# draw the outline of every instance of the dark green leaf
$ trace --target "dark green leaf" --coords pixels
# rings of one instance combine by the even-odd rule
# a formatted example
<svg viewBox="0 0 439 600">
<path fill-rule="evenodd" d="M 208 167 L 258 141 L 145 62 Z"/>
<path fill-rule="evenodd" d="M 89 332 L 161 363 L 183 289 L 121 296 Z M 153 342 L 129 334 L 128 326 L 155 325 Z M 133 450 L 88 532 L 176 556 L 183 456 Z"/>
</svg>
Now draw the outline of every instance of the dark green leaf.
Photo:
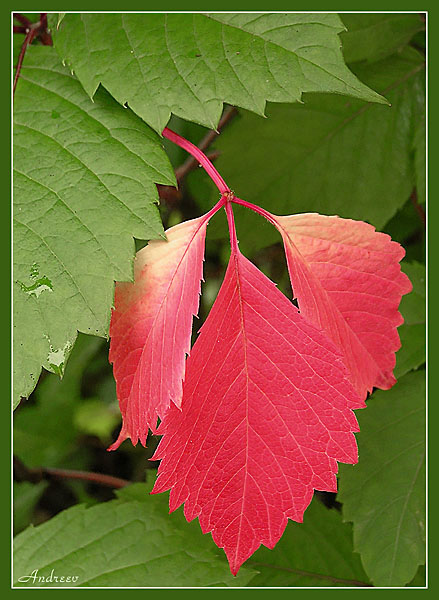
<svg viewBox="0 0 439 600">
<path fill-rule="evenodd" d="M 360 432 L 357 437 L 359 448 L 359 464 L 354 466 L 340 465 L 340 490 L 338 498 L 343 504 L 343 518 L 353 522 L 354 548 L 360 554 L 365 571 L 376 586 L 403 586 L 414 577 L 419 565 L 425 563 L 425 371 L 406 374 L 390 391 L 377 391 L 369 401 L 367 409 L 356 413 L 360 426 Z"/>
<path fill-rule="evenodd" d="M 426 333 L 425 329 L 426 313 L 426 298 L 425 285 L 426 273 L 425 266 L 415 262 L 413 263 L 403 263 L 402 267 L 404 271 L 409 277 L 413 285 L 413 291 L 409 294 L 403 297 L 400 307 L 400 311 L 404 318 L 404 324 L 398 330 L 401 340 L 402 347 L 397 354 L 397 363 L 394 371 L 395 377 L 399 378 L 412 369 L 416 369 L 425 362 L 426 350 Z"/>
<path fill-rule="evenodd" d="M 341 514 L 336 509 L 328 509 L 315 497 L 305 513 L 303 523 L 288 522 L 287 528 L 280 541 L 272 551 L 262 546 L 245 564 L 261 572 L 250 581 L 250 586 L 290 586 L 294 587 L 325 586 L 364 586 L 370 584 L 361 564 L 359 555 L 353 552 L 352 541 L 352 529 L 350 525 L 342 522 Z"/>
<path fill-rule="evenodd" d="M 341 33 L 343 53 L 346 62 L 351 63 L 364 60 L 372 62 L 386 58 L 409 43 L 414 35 L 425 28 L 424 24 L 419 14 L 411 13 L 344 13 L 341 18 L 348 31 Z"/>
<path fill-rule="evenodd" d="M 215 146 L 222 153 L 215 165 L 236 195 L 278 214 L 291 214 L 301 212 L 318 212 L 368 221 L 380 229 L 409 198 L 414 182 L 412 151 L 413 130 L 424 102 L 423 91 L 425 75 L 423 58 L 413 48 L 406 48 L 402 54 L 377 63 L 356 67 L 360 78 L 385 94 L 392 103 L 391 107 L 373 105 L 329 95 L 309 95 L 304 105 L 270 105 L 267 111 L 269 118 L 265 120 L 249 113 L 233 121 L 221 135 Z M 238 237 L 245 252 L 251 252 L 280 240 L 278 233 L 262 219 L 246 210 L 236 211 Z M 214 219 L 209 227 L 209 236 L 227 238 L 225 220 Z M 218 192 L 205 193 L 199 186 L 192 191 L 205 208 L 216 201 Z M 191 178 L 202 178 L 197 171 Z"/>
<path fill-rule="evenodd" d="M 155 182 L 173 184 L 174 176 L 158 136 L 130 111 L 122 108 L 102 89 L 91 102 L 76 79 L 62 65 L 51 47 L 29 47 L 17 88 L 14 106 L 14 279 L 15 402 L 29 394 L 35 386 L 42 366 L 61 375 L 78 331 L 103 336 L 107 336 L 114 289 L 114 280 L 131 280 L 133 272 L 134 237 L 145 239 L 161 237 L 163 230 L 157 208 L 157 193 Z"/>
<path fill-rule="evenodd" d="M 263 116 L 266 101 L 281 102 L 299 102 L 304 91 L 332 92 L 351 96 L 374 102 L 386 102 L 383 98 L 362 84 L 344 65 L 338 34 L 345 28 L 336 14 L 285 13 L 141 14 L 67 14 L 57 28 L 53 28 L 54 43 L 61 57 L 72 67 L 91 98 L 101 83 L 122 105 L 126 103 L 159 133 L 167 123 L 171 113 L 212 128 L 217 126 L 224 102 L 245 108 Z"/>
<path fill-rule="evenodd" d="M 14 534 L 18 533 L 26 527 L 32 522 L 32 515 L 36 504 L 47 486 L 47 482 L 42 481 L 36 484 L 23 481 L 22 483 L 14 482 L 13 491 L 13 524 Z"/>
<path fill-rule="evenodd" d="M 414 156 L 416 179 L 417 199 L 419 203 L 426 203 L 426 127 L 425 116 L 419 123 L 416 128 L 414 138 Z"/>
</svg>

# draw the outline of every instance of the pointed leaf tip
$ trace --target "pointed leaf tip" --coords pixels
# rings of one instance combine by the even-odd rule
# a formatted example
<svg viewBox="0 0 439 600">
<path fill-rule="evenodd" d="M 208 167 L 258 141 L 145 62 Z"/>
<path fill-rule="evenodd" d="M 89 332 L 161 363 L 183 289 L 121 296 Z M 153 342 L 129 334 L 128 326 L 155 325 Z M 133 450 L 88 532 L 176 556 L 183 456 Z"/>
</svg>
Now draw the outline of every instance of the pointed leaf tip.
<svg viewBox="0 0 439 600">
<path fill-rule="evenodd" d="M 167 240 L 154 240 L 136 254 L 134 283 L 116 283 L 115 307 L 112 313 L 110 327 L 110 351 L 109 358 L 112 363 L 117 386 L 117 393 L 124 424 L 118 439 L 108 450 L 114 450 L 129 436 L 134 445 L 139 441 L 145 446 L 148 428 L 156 432 L 158 417 L 163 417 L 171 401 L 179 407 L 181 400 L 186 355 L 190 352 L 192 317 L 198 313 L 207 220 L 205 216 L 180 224 L 166 231 Z"/>
<path fill-rule="evenodd" d="M 307 322 L 292 303 L 252 264 L 236 249 L 231 256 L 222 287 L 187 361 L 181 413 L 172 404 L 158 430 L 163 437 L 153 458 L 161 461 L 153 492 L 157 493 L 170 489 L 170 511 L 185 503 L 184 513 L 188 522 L 198 516 L 203 533 L 211 532 L 215 543 L 225 550 L 233 575 L 261 544 L 272 548 L 280 538 L 289 518 L 300 522 L 313 494 L 313 489 L 336 491 L 337 461 L 356 463 L 358 456 L 354 433 L 359 426 L 350 407 L 360 405 L 360 400 L 347 378 L 347 371 L 334 345 L 325 334 Z"/>
<path fill-rule="evenodd" d="M 362 399 L 375 387 L 388 390 L 396 381 L 393 375 L 396 351 L 401 347 L 397 328 L 404 321 L 398 310 L 402 295 L 409 293 L 412 287 L 408 277 L 401 271 L 399 262 L 404 256 L 405 252 L 401 245 L 391 240 L 389 235 L 377 232 L 373 226 L 365 222 L 314 213 L 307 213 L 288 216 L 273 216 L 283 238 L 292 287 L 301 312 L 314 325 L 324 330 L 342 352 L 344 361 L 351 374 L 351 381 Z"/>
</svg>

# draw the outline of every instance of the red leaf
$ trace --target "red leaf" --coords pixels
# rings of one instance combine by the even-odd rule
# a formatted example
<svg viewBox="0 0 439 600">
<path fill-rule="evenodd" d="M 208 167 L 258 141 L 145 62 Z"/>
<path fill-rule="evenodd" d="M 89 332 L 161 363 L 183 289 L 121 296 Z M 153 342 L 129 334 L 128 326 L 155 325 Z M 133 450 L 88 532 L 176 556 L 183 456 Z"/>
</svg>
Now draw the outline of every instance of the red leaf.
<svg viewBox="0 0 439 600">
<path fill-rule="evenodd" d="M 302 315 L 309 321 L 326 332 L 342 352 L 344 361 L 351 374 L 351 380 L 362 400 L 373 387 L 388 389 L 396 382 L 392 372 L 395 365 L 395 353 L 401 346 L 397 330 L 404 320 L 398 310 L 402 295 L 411 291 L 412 287 L 408 278 L 400 269 L 399 262 L 405 254 L 404 249 L 385 234 L 376 232 L 374 227 L 364 222 L 316 214 L 299 214 L 290 216 L 272 216 L 283 237 L 292 287 Z"/>
<path fill-rule="evenodd" d="M 360 400 L 347 378 L 347 372 L 338 352 L 329 338 L 306 321 L 293 304 L 248 260 L 235 250 L 232 254 L 221 290 L 187 361 L 181 411 L 171 406 L 158 431 L 164 434 L 153 460 L 162 459 L 154 494 L 170 488 L 170 511 L 185 503 L 185 516 L 189 521 L 198 516 L 203 533 L 211 531 L 215 543 L 226 551 L 232 573 L 236 574 L 240 565 L 262 544 L 272 549 L 284 531 L 288 518 L 301 522 L 314 490 L 336 491 L 337 461 L 357 463 L 357 447 L 353 432 L 358 431 L 357 421 L 351 407 L 360 405 Z"/>
<path fill-rule="evenodd" d="M 114 450 L 129 436 L 135 445 L 139 440 L 144 446 L 149 429 L 156 431 L 157 417 L 163 416 L 171 401 L 180 407 L 185 366 L 185 354 L 189 354 L 193 316 L 198 312 L 206 227 L 209 215 L 182 223 L 166 231 L 167 240 L 154 240 L 136 254 L 134 283 L 116 283 L 115 307 L 112 313 L 110 328 L 111 341 L 109 358 L 112 363 L 117 386 L 117 393 L 124 424 L 118 439 L 109 449 Z"/>
</svg>

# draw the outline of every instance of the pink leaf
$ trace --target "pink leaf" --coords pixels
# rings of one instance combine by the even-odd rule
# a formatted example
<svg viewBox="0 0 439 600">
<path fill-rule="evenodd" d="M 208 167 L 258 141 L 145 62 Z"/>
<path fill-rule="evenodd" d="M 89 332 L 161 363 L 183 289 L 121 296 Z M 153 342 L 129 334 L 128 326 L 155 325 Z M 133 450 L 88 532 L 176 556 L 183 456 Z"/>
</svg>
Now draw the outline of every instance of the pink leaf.
<svg viewBox="0 0 439 600">
<path fill-rule="evenodd" d="M 134 269 L 134 283 L 116 283 L 115 307 L 112 313 L 110 328 L 111 341 L 109 358 L 112 363 L 117 386 L 117 393 L 124 424 L 118 439 L 109 449 L 114 450 L 129 436 L 135 445 L 139 440 L 144 446 L 149 429 L 156 431 L 157 417 L 163 416 L 171 401 L 178 407 L 181 403 L 186 354 L 190 352 L 192 318 L 198 311 L 206 228 L 209 215 L 182 223 L 166 231 L 167 240 L 154 240 L 136 254 Z"/>
<path fill-rule="evenodd" d="M 347 371 L 334 345 L 328 337 L 306 321 L 293 304 L 252 264 L 234 248 L 220 292 L 187 361 L 181 411 L 172 405 L 158 431 L 164 434 L 154 458 L 162 460 L 153 493 L 158 493 L 170 488 L 170 510 L 174 510 L 184 502 L 186 518 L 190 521 L 198 516 L 203 533 L 211 531 L 215 543 L 226 551 L 232 573 L 236 574 L 242 563 L 262 544 L 272 549 L 283 533 L 288 518 L 301 522 L 315 489 L 336 492 L 337 461 L 357 463 L 357 448 L 354 433 L 359 429 L 351 408 L 361 403 L 347 376 Z"/>
<path fill-rule="evenodd" d="M 398 310 L 402 295 L 411 291 L 412 287 L 408 278 L 400 269 L 399 262 L 405 254 L 404 249 L 385 234 L 376 232 L 374 227 L 364 222 L 316 214 L 299 214 L 291 216 L 271 216 L 283 237 L 292 287 L 302 315 L 320 329 L 324 330 L 342 352 L 344 362 L 351 374 L 351 381 L 362 399 L 375 387 L 388 389 L 396 382 L 392 372 L 395 365 L 395 353 L 401 345 L 396 329 L 404 321 Z"/>
</svg>

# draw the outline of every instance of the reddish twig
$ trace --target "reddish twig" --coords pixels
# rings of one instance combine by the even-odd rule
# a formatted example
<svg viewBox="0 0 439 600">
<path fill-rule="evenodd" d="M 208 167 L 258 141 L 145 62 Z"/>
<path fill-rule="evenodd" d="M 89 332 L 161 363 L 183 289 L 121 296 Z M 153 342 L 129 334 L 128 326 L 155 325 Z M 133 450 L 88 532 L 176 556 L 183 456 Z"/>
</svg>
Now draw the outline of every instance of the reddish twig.
<svg viewBox="0 0 439 600">
<path fill-rule="evenodd" d="M 13 25 L 13 33 L 24 34 L 25 34 L 28 32 L 28 28 L 25 26 L 19 26 Z"/>
<path fill-rule="evenodd" d="M 14 478 L 18 481 L 28 481 L 32 483 L 37 483 L 43 480 L 60 479 L 71 479 L 89 482 L 104 486 L 118 489 L 131 484 L 130 481 L 116 477 L 99 473 L 84 471 L 53 468 L 46 467 L 32 468 L 28 468 L 18 457 L 14 456 Z"/>
<path fill-rule="evenodd" d="M 21 48 L 17 64 L 13 85 L 13 95 L 15 95 L 16 86 L 20 73 L 25 54 L 27 49 L 28 45 L 32 43 L 33 40 L 37 34 L 37 28 L 31 28 L 27 33 Z"/>
<path fill-rule="evenodd" d="M 31 28 L 30 27 L 32 24 L 30 20 L 24 15 L 23 15 L 20 13 L 13 13 L 13 18 L 20 22 L 23 25 L 27 28 Z"/>
<path fill-rule="evenodd" d="M 238 113 L 237 109 L 234 107 L 229 107 L 224 112 L 220 120 L 216 131 L 211 129 L 202 139 L 198 145 L 199 150 L 205 152 L 210 146 L 220 132 L 229 121 L 235 117 Z M 179 167 L 175 171 L 177 182 L 180 182 L 191 171 L 197 167 L 199 163 L 194 157 L 191 156 Z"/>
<path fill-rule="evenodd" d="M 197 146 L 200 151 L 205 152 L 209 147 L 216 137 L 224 127 L 232 118 L 238 114 L 237 108 L 229 107 L 224 112 L 221 118 L 216 131 L 211 130 L 205 135 Z M 194 157 L 190 156 L 174 171 L 178 185 L 182 182 L 189 172 L 197 168 L 199 163 Z M 182 196 L 180 190 L 173 187 L 174 186 L 157 185 L 159 195 L 160 199 L 169 202 L 174 202 L 180 200 Z M 206 155 L 209 160 L 213 161 L 220 155 L 220 151 L 214 151 Z"/>
<path fill-rule="evenodd" d="M 42 468 L 42 473 L 46 478 L 71 479 L 86 481 L 109 487 L 118 489 L 131 484 L 133 482 L 116 477 L 99 473 L 75 470 L 68 470 L 53 468 Z"/>
<path fill-rule="evenodd" d="M 26 29 L 26 36 L 23 42 L 20 52 L 16 68 L 13 85 L 13 95 L 15 95 L 15 91 L 26 51 L 28 47 L 37 36 L 39 38 L 43 45 L 52 45 L 52 39 L 47 30 L 47 13 L 40 13 L 40 20 L 36 23 L 31 23 L 22 15 L 17 13 L 13 16 L 25 25 Z"/>
</svg>

